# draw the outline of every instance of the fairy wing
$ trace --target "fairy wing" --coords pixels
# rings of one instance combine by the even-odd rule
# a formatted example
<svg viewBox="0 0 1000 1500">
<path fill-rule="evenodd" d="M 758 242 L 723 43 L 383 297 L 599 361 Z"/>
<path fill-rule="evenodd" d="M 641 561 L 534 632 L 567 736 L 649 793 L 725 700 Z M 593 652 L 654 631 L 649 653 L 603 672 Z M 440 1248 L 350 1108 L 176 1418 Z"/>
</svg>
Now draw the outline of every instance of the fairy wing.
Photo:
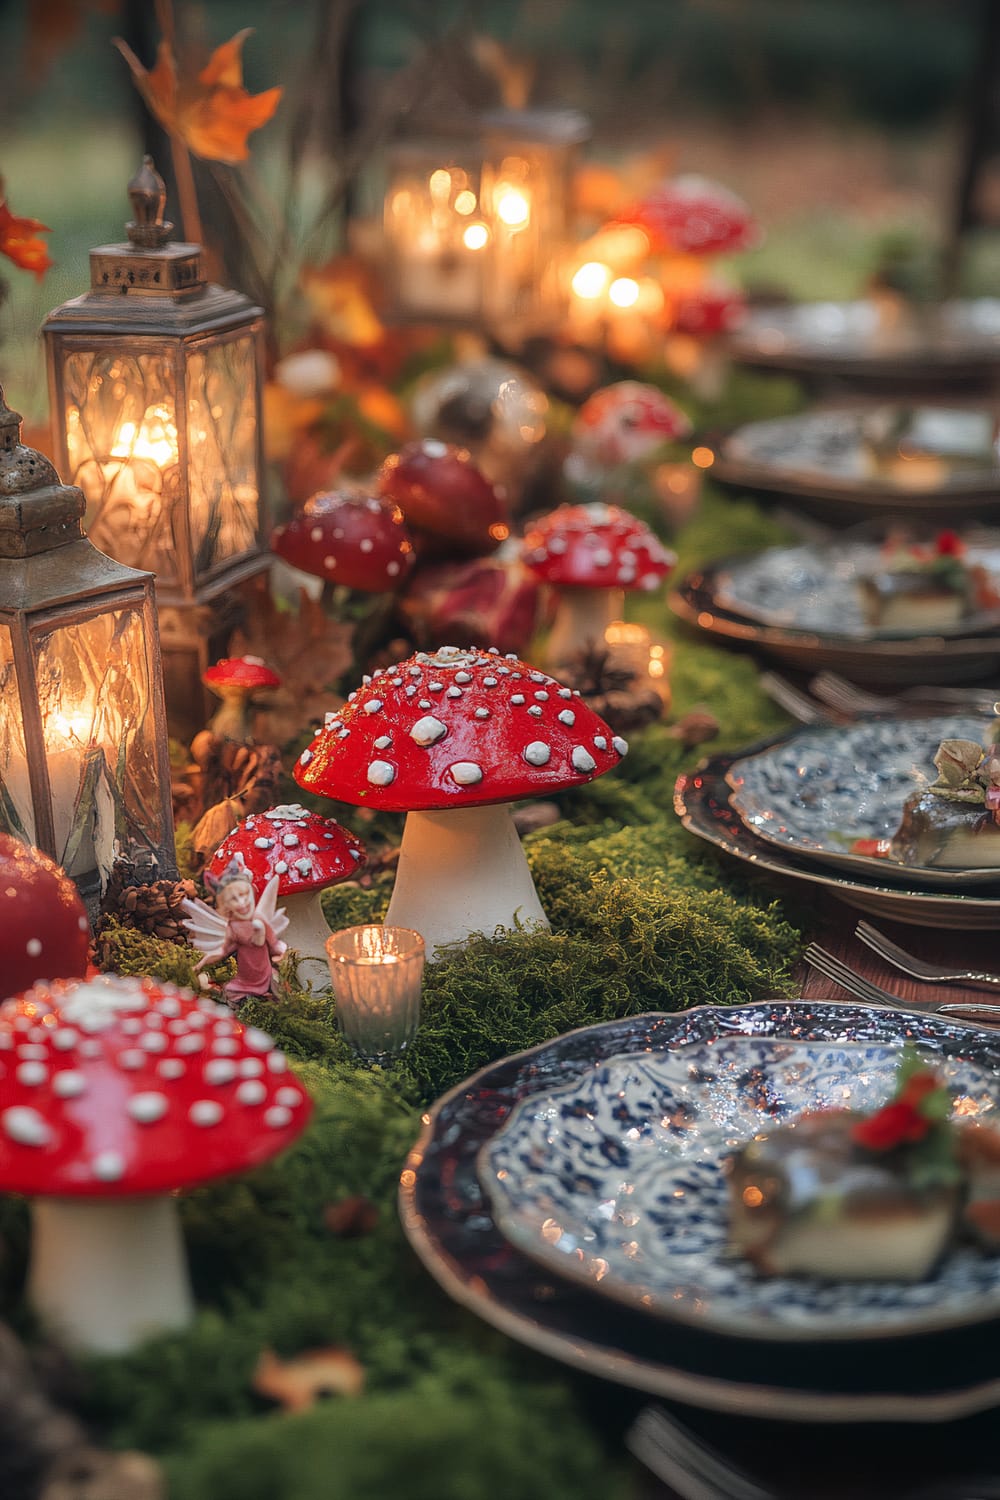
<svg viewBox="0 0 1000 1500">
<path fill-rule="evenodd" d="M 282 908 L 277 907 L 277 896 L 281 878 L 276 874 L 270 878 L 260 896 L 255 909 L 255 915 L 269 924 L 276 938 L 280 938 L 289 925 L 289 919 Z"/>
<path fill-rule="evenodd" d="M 227 924 L 225 919 L 215 910 L 199 899 L 185 898 L 181 904 L 182 908 L 189 916 L 183 923 L 189 934 L 192 945 L 204 954 L 215 951 L 225 946 Z"/>
</svg>

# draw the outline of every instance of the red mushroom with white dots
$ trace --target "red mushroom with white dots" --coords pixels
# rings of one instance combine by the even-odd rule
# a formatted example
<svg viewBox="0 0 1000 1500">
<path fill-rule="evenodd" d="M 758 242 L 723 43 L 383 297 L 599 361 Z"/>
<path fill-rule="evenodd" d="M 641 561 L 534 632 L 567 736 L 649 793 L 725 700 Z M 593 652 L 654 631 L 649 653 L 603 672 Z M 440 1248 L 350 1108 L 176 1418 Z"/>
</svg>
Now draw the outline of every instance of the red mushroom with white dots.
<svg viewBox="0 0 1000 1500">
<path fill-rule="evenodd" d="M 547 646 L 547 662 L 554 667 L 569 661 L 586 647 L 604 639 L 608 625 L 623 617 L 625 591 L 653 591 L 660 586 L 675 564 L 676 555 L 664 548 L 646 524 L 617 506 L 598 503 L 575 506 L 565 504 L 541 518 L 525 534 L 522 556 L 526 566 L 557 592 L 559 603 Z"/>
<path fill-rule="evenodd" d="M 387 923 L 420 931 L 430 952 L 473 934 L 527 926 L 548 926 L 509 810 L 511 802 L 584 784 L 616 766 L 628 745 L 568 687 L 510 654 L 445 646 L 369 675 L 302 753 L 294 769 L 295 779 L 307 790 L 357 805 L 408 813 Z"/>
<path fill-rule="evenodd" d="M 31 987 L 39 979 L 84 977 L 88 966 L 89 926 L 86 911 L 74 883 L 54 861 L 40 851 L 6 834 L 0 834 L 0 996 L 17 994 Z"/>
<path fill-rule="evenodd" d="M 176 1206 L 175 1192 L 259 1165 L 292 1143 L 307 1124 L 312 1104 L 269 1035 L 237 1022 L 227 1007 L 148 978 L 99 977 L 41 984 L 0 1005 L 0 1190 L 34 1197 L 28 1297 L 51 1331 L 72 1347 L 100 1352 L 124 1352 L 153 1333 L 187 1325 L 193 1312 Z"/>
<path fill-rule="evenodd" d="M 312 495 L 298 514 L 273 532 L 271 549 L 292 568 L 322 579 L 327 587 L 340 586 L 367 593 L 392 593 L 402 585 L 414 562 L 413 542 L 399 507 L 363 491 L 331 490 Z"/>
<path fill-rule="evenodd" d="M 249 816 L 222 842 L 206 869 L 208 874 L 220 876 L 234 856 L 241 856 L 258 898 L 274 875 L 279 877 L 278 896 L 289 923 L 282 937 L 289 948 L 298 952 L 298 981 L 324 987 L 330 983 L 324 943 L 330 935 L 320 900 L 321 891 L 341 881 L 354 878 L 367 859 L 363 843 L 333 819 L 307 810 L 299 804 L 286 804 Z"/>
<path fill-rule="evenodd" d="M 646 232 L 653 254 L 675 253 L 704 256 L 748 250 L 760 243 L 761 235 L 759 227 L 747 203 L 725 186 L 695 174 L 685 174 L 663 183 L 621 216 L 619 222 L 637 225 Z"/>
<path fill-rule="evenodd" d="M 246 742 L 251 736 L 250 712 L 254 705 L 254 693 L 281 686 L 281 678 L 261 658 L 252 655 L 235 658 L 226 658 L 209 667 L 203 674 L 202 681 L 222 701 L 208 727 L 215 734 L 222 738 L 240 742 Z"/>
</svg>

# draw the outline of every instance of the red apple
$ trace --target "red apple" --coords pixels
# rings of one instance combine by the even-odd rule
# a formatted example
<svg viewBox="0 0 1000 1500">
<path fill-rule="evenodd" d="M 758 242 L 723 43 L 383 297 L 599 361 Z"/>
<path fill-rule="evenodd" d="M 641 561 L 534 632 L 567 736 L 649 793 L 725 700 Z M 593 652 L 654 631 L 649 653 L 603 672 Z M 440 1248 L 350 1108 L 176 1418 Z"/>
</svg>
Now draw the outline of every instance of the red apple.
<svg viewBox="0 0 1000 1500">
<path fill-rule="evenodd" d="M 504 495 L 472 461 L 467 451 L 430 437 L 404 446 L 399 453 L 387 457 L 379 474 L 380 494 L 400 507 L 411 529 L 431 539 L 434 545 L 423 550 L 442 556 L 481 556 L 493 551 L 510 535 L 509 515 Z"/>
</svg>

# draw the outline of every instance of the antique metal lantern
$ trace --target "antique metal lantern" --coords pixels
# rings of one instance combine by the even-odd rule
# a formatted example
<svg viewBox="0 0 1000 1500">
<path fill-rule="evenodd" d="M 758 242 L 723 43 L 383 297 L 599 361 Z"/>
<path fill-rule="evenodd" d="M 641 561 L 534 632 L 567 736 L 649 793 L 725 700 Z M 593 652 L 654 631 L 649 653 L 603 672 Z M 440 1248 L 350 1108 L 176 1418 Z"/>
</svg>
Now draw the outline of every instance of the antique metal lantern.
<svg viewBox="0 0 1000 1500">
<path fill-rule="evenodd" d="M 128 188 L 135 218 L 127 227 L 128 242 L 91 250 L 91 290 L 50 313 L 45 323 L 56 466 L 87 496 L 87 531 L 94 544 L 120 562 L 155 572 L 168 703 L 173 721 L 202 722 L 201 671 L 224 652 L 240 606 L 232 589 L 268 566 L 263 508 L 260 405 L 263 313 L 243 295 L 205 282 L 200 246 L 171 241 L 172 226 L 164 221 L 165 187 L 148 157 Z"/>
<path fill-rule="evenodd" d="M 85 497 L 79 488 L 62 485 L 50 461 L 20 442 L 20 417 L 9 409 L 0 391 L 0 829 L 40 848 L 64 866 L 93 907 L 116 858 L 123 857 L 150 874 L 176 875 L 165 712 L 152 575 L 123 566 L 98 551 L 82 531 Z"/>
<path fill-rule="evenodd" d="M 396 318 L 466 323 L 520 336 L 552 325 L 559 317 L 567 298 L 561 269 L 570 230 L 572 166 L 578 147 L 589 135 L 586 118 L 572 110 L 504 110 L 480 115 L 463 134 L 400 143 L 391 151 L 384 211 L 385 242 L 392 308 Z"/>
</svg>

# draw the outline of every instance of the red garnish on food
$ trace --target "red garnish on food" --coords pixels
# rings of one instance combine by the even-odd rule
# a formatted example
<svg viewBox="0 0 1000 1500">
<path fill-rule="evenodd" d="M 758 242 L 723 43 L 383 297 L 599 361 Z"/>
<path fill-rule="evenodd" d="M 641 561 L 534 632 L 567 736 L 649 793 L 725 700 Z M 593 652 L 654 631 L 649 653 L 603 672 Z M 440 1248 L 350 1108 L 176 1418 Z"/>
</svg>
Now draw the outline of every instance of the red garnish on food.
<svg viewBox="0 0 1000 1500">
<path fill-rule="evenodd" d="M 948 529 L 940 531 L 935 539 L 935 551 L 940 556 L 948 556 L 959 557 L 964 554 L 964 545 L 961 539 L 955 531 Z"/>
<path fill-rule="evenodd" d="M 935 1122 L 920 1110 L 921 1103 L 941 1086 L 931 1070 L 920 1070 L 909 1077 L 897 1097 L 868 1118 L 857 1123 L 851 1131 L 851 1138 L 855 1143 L 873 1151 L 889 1151 L 900 1145 L 923 1141 Z"/>
<path fill-rule="evenodd" d="M 855 855 L 878 858 L 887 858 L 891 850 L 891 840 L 882 838 L 860 838 L 853 841 L 850 848 L 850 852 Z"/>
</svg>

